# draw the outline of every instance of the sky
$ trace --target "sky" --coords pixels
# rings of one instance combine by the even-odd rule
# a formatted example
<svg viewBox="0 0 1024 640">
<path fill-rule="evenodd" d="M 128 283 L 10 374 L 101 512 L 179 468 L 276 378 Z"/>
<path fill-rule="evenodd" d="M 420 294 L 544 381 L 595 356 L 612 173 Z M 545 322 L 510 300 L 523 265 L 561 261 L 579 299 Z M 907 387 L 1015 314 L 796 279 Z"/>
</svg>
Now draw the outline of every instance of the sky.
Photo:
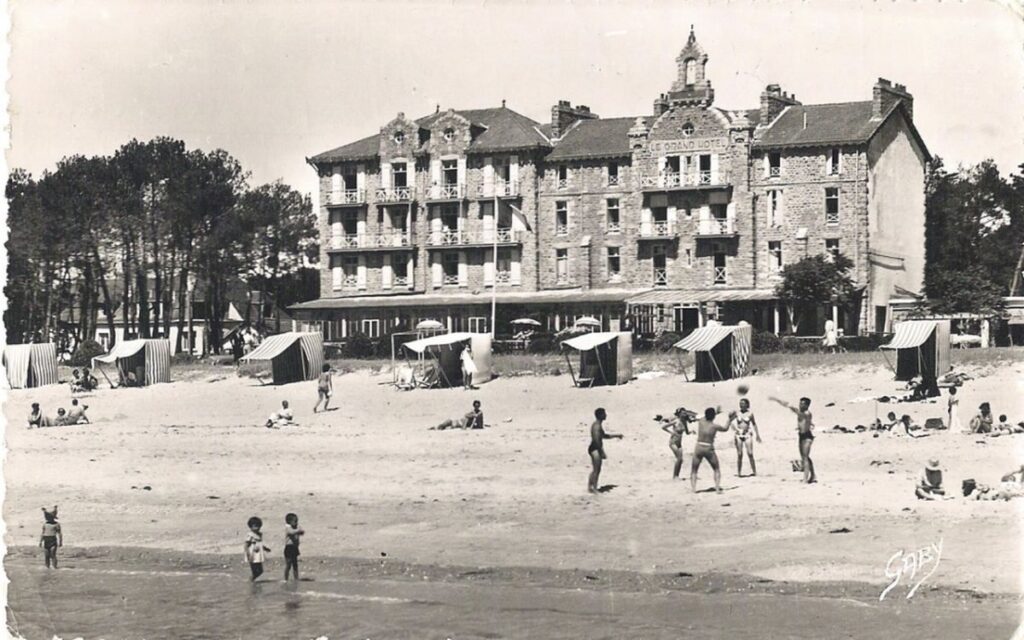
<svg viewBox="0 0 1024 640">
<path fill-rule="evenodd" d="M 7 164 L 38 174 L 69 154 L 109 154 L 126 141 L 165 135 L 183 139 L 190 148 L 225 148 L 250 171 L 253 185 L 280 179 L 304 192 L 315 193 L 317 179 L 304 158 L 376 132 L 400 111 L 414 118 L 447 108 L 509 107 L 542 123 L 550 118 L 550 106 L 561 99 L 588 106 L 603 117 L 648 115 L 654 98 L 669 87 L 675 75 L 675 57 L 686 42 L 691 23 L 709 58 L 707 72 L 715 91 L 715 105 L 728 109 L 755 108 L 765 84 L 776 83 L 806 104 L 868 100 L 878 76 L 906 85 L 915 98 L 914 120 L 930 150 L 952 166 L 993 158 L 1006 174 L 1024 161 L 1024 28 L 1020 13 L 994 1 L 944 2 L 762 1 L 692 2 L 338 2 L 242 0 L 163 0 L 158 2 L 11 0 L 9 79 L 11 142 Z"/>
</svg>

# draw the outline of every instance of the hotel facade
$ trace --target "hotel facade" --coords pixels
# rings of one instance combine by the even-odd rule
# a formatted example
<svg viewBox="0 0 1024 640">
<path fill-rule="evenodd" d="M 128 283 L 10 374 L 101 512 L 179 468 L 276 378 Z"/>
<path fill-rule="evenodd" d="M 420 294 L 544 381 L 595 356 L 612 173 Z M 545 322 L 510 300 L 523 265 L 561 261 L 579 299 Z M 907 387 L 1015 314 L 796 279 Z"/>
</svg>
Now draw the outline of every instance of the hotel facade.
<svg viewBox="0 0 1024 640">
<path fill-rule="evenodd" d="M 733 110 L 717 107 L 706 71 L 708 59 L 692 32 L 677 59 L 677 76 L 668 91 L 655 98 L 651 115 L 601 118 L 587 107 L 560 101 L 552 107 L 550 121 L 542 124 L 505 107 L 443 111 L 413 120 L 400 113 L 371 136 L 308 158 L 320 178 L 321 298 L 291 308 L 299 321 L 322 330 L 327 340 L 343 340 L 358 332 L 376 338 L 426 319 L 440 320 L 452 331 L 491 332 L 491 301 L 496 298 L 498 334 L 507 333 L 512 318 L 530 317 L 557 331 L 584 315 L 597 317 L 606 330 L 630 329 L 647 336 L 664 330 L 684 334 L 712 319 L 730 323 L 745 320 L 761 331 L 787 332 L 787 318 L 774 293 L 783 266 L 812 255 L 841 253 L 851 260 L 860 298 L 852 307 L 825 309 L 800 329 L 815 333 L 830 314 L 849 335 L 891 329 L 890 298 L 920 291 L 924 268 L 924 178 L 929 154 L 913 123 L 913 96 L 902 86 L 880 78 L 864 102 L 805 105 L 775 85 L 766 86 L 758 108 Z"/>
</svg>

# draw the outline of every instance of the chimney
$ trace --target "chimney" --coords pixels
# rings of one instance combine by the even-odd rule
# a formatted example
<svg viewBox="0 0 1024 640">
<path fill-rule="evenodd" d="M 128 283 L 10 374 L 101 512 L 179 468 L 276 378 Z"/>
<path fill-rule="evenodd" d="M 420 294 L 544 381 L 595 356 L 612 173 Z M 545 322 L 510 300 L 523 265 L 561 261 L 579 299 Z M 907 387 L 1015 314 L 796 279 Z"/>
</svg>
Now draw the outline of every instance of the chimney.
<svg viewBox="0 0 1024 640">
<path fill-rule="evenodd" d="M 667 95 L 663 93 L 653 101 L 653 114 L 656 118 L 660 116 L 668 110 L 669 104 Z"/>
<path fill-rule="evenodd" d="M 884 78 L 879 78 L 873 88 L 872 118 L 876 119 L 881 118 L 895 102 L 902 102 L 908 119 L 912 121 L 913 113 L 913 97 L 902 84 L 895 84 Z"/>
<path fill-rule="evenodd" d="M 583 105 L 579 105 L 573 108 L 568 100 L 559 100 L 557 104 L 552 107 L 551 115 L 552 135 L 553 138 L 560 138 L 574 122 L 585 119 L 597 119 L 598 115 L 591 112 L 588 106 Z"/>
<path fill-rule="evenodd" d="M 778 84 L 771 84 L 766 86 L 765 91 L 761 94 L 760 117 L 760 122 L 762 126 L 768 125 L 787 106 L 801 104 L 794 96 L 789 95 L 782 91 Z"/>
</svg>

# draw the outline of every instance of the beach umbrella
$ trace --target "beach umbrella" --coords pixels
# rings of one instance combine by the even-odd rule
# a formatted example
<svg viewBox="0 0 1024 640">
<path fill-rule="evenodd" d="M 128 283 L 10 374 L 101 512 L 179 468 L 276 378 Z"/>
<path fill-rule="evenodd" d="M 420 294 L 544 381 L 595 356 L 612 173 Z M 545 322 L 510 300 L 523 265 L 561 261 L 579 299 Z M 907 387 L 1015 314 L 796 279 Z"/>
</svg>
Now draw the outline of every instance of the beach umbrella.
<svg viewBox="0 0 1024 640">
<path fill-rule="evenodd" d="M 593 327 L 601 327 L 601 322 L 597 319 L 593 317 L 585 316 L 580 318 L 575 321 L 575 326 L 580 327 L 586 326 Z"/>
<path fill-rule="evenodd" d="M 438 321 L 434 320 L 423 320 L 416 325 L 416 330 L 439 330 L 444 329 L 444 325 Z"/>
<path fill-rule="evenodd" d="M 538 326 L 536 327 L 542 326 L 540 322 L 533 319 L 527 318 L 520 318 L 512 321 L 511 324 L 515 325 L 519 325 Z"/>
</svg>

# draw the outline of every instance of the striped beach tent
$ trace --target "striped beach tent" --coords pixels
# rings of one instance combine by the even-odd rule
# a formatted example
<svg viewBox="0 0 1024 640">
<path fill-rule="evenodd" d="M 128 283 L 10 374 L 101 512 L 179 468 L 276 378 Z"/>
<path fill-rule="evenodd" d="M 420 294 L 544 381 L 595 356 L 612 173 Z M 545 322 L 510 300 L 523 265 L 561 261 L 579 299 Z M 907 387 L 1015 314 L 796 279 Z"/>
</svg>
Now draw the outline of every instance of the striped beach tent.
<svg viewBox="0 0 1024 640">
<path fill-rule="evenodd" d="M 950 320 L 915 320 L 896 323 L 893 337 L 890 343 L 881 346 L 880 349 L 897 351 L 896 380 L 910 380 L 919 375 L 927 379 L 936 379 L 946 373 L 950 366 Z"/>
<path fill-rule="evenodd" d="M 695 381 L 702 382 L 717 381 L 741 377 L 748 374 L 751 350 L 752 328 L 744 323 L 736 326 L 718 325 L 707 325 L 696 330 L 673 346 L 677 349 L 693 353 L 695 361 Z"/>
<path fill-rule="evenodd" d="M 93 367 L 99 363 L 115 365 L 122 380 L 127 379 L 128 373 L 132 373 L 140 386 L 146 386 L 159 383 L 171 382 L 170 373 L 171 352 L 169 340 L 163 339 L 138 339 L 119 342 L 107 354 L 93 358 Z"/>
<path fill-rule="evenodd" d="M 28 344 L 8 345 L 4 347 L 3 356 L 3 362 L 11 389 L 22 388 L 29 388 L 58 383 L 56 348 L 53 343 L 34 343 Z"/>
<path fill-rule="evenodd" d="M 242 361 L 259 362 L 270 362 L 274 384 L 283 384 L 306 380 L 314 380 L 320 375 L 324 362 L 322 333 L 317 332 L 288 332 L 267 337 L 256 349 L 241 358 Z"/>
<path fill-rule="evenodd" d="M 458 332 L 430 336 L 404 343 L 403 347 L 423 361 L 432 360 L 438 374 L 436 386 L 445 388 L 458 386 L 464 384 L 461 355 L 466 346 L 470 347 L 473 363 L 477 370 L 472 378 L 474 384 L 489 382 L 492 377 L 492 343 L 490 334 Z"/>
</svg>

